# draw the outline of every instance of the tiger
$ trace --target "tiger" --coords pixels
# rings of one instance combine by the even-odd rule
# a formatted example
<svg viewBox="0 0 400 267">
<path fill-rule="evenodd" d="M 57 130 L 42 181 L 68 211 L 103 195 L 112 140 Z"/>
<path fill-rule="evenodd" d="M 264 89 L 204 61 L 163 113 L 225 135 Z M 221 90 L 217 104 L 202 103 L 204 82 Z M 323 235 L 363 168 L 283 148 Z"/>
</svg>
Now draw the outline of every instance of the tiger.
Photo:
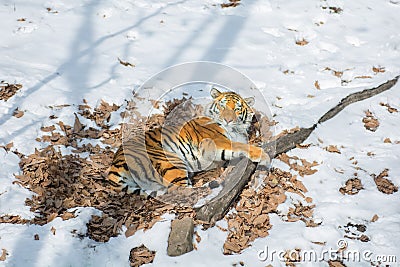
<svg viewBox="0 0 400 267">
<path fill-rule="evenodd" d="M 268 166 L 270 162 L 268 154 L 261 148 L 254 145 L 247 144 L 247 131 L 251 124 L 254 114 L 252 107 L 255 101 L 254 97 L 244 98 L 234 92 L 220 92 L 217 88 L 212 88 L 210 94 L 213 100 L 208 106 L 203 116 L 199 116 L 187 121 L 182 125 L 165 125 L 147 131 L 141 135 L 137 135 L 124 142 L 115 153 L 108 175 L 108 180 L 112 187 L 118 191 L 137 192 L 137 190 L 149 192 L 165 192 L 166 189 L 192 185 L 191 176 L 195 173 L 202 170 L 215 168 L 215 163 L 227 161 L 243 157 L 247 157 L 252 161 L 262 166 Z"/>
</svg>

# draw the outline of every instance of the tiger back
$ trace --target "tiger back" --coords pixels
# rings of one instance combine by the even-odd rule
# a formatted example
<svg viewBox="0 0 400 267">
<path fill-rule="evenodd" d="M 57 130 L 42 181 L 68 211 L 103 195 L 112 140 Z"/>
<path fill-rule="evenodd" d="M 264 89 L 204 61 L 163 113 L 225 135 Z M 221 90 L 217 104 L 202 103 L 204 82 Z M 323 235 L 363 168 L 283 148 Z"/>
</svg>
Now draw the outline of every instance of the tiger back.
<svg viewBox="0 0 400 267">
<path fill-rule="evenodd" d="M 270 160 L 267 154 L 260 148 L 246 143 L 246 135 L 254 114 L 251 108 L 254 102 L 253 98 L 244 98 L 233 92 L 221 92 L 213 88 L 210 93 L 214 100 L 207 109 L 204 116 L 195 117 L 181 124 L 172 124 L 146 131 L 144 135 L 138 135 L 123 143 L 116 153 L 109 171 L 108 180 L 117 191 L 126 188 L 129 193 L 138 189 L 151 192 L 158 191 L 163 191 L 167 188 L 175 186 L 191 186 L 190 175 L 199 171 L 215 168 L 215 163 L 239 158 L 244 156 L 262 165 L 268 165 Z"/>
</svg>

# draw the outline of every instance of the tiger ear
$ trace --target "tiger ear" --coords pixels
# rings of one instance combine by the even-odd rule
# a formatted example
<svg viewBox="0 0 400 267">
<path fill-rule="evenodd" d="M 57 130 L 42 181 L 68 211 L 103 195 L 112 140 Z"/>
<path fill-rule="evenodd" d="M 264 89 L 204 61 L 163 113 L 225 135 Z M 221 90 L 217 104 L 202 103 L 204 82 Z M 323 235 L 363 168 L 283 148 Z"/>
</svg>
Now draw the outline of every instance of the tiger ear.
<svg viewBox="0 0 400 267">
<path fill-rule="evenodd" d="M 245 101 L 249 106 L 253 106 L 255 102 L 255 98 L 254 97 L 250 97 L 248 98 L 243 99 L 245 100 Z"/>
<path fill-rule="evenodd" d="M 213 87 L 210 92 L 211 95 L 214 99 L 221 95 L 221 92 L 217 89 Z"/>
</svg>

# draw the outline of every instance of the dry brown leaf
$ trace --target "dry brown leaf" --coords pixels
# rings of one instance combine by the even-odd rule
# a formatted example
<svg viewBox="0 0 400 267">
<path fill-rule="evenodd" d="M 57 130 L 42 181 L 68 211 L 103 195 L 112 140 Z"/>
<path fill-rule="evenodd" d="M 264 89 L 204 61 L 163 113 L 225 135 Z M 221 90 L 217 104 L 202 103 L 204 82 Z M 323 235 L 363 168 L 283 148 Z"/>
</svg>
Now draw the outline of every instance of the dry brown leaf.
<svg viewBox="0 0 400 267">
<path fill-rule="evenodd" d="M 2 254 L 0 256 L 0 261 L 5 261 L 7 257 L 8 253 L 6 249 L 2 248 Z"/>
<path fill-rule="evenodd" d="M 310 144 L 296 144 L 296 147 L 302 149 L 306 149 L 310 147 L 312 145 Z"/>
<path fill-rule="evenodd" d="M 382 73 L 386 72 L 385 71 L 385 67 L 379 67 L 381 66 L 376 67 L 374 66 L 373 65 L 372 70 L 375 74 Z"/>
<path fill-rule="evenodd" d="M 294 71 L 292 71 L 288 69 L 287 69 L 283 71 L 282 71 L 285 75 L 290 74 L 294 74 Z M 283 99 L 281 97 L 277 97 L 278 101 L 279 100 Z"/>
<path fill-rule="evenodd" d="M 371 79 L 372 77 L 373 76 L 365 75 L 360 75 L 362 76 L 357 76 L 353 78 L 355 79 Z"/>
<path fill-rule="evenodd" d="M 225 241 L 224 246 L 223 244 L 224 252 L 222 252 L 226 255 L 228 255 L 234 253 L 239 253 L 242 249 L 236 242 L 232 241 Z"/>
<path fill-rule="evenodd" d="M 290 172 L 286 172 L 276 168 L 272 168 L 265 178 L 264 181 L 265 186 L 257 192 L 250 187 L 242 191 L 238 203 L 235 208 L 237 212 L 228 215 L 224 218 L 227 220 L 229 233 L 226 241 L 224 245 L 224 254 L 240 253 L 244 249 L 249 246 L 249 243 L 260 237 L 264 237 L 268 235 L 268 231 L 271 227 L 268 212 L 276 212 L 277 207 L 282 203 L 286 201 L 286 197 L 285 192 L 291 190 L 298 194 L 303 196 L 301 190 L 307 191 L 303 184 L 299 181 Z M 288 218 L 288 221 L 293 221 L 304 220 L 307 226 L 318 226 L 312 220 L 312 211 L 315 205 L 311 205 L 297 211 L 297 215 Z M 311 203 L 312 199 L 308 198 L 308 203 Z M 313 163 L 308 164 L 313 165 Z"/>
<path fill-rule="evenodd" d="M 304 46 L 308 44 L 309 43 L 306 39 L 302 38 L 303 39 L 296 40 L 296 44 L 300 46 Z"/>
<path fill-rule="evenodd" d="M 307 203 L 312 203 L 313 199 L 310 197 L 306 197 L 305 200 Z"/>
<path fill-rule="evenodd" d="M 314 83 L 315 88 L 319 90 L 321 89 L 320 86 L 319 82 L 317 79 Z"/>
<path fill-rule="evenodd" d="M 58 215 L 58 213 L 52 213 L 48 215 L 47 218 L 47 223 L 48 223 L 54 220 Z"/>
<path fill-rule="evenodd" d="M 269 217 L 268 214 L 262 214 L 260 215 L 253 220 L 253 225 L 256 226 L 262 226 L 268 219 L 269 221 Z"/>
<path fill-rule="evenodd" d="M 327 147 L 325 147 L 325 150 L 329 151 L 328 152 L 341 154 L 340 150 L 338 149 L 336 145 L 330 145 Z"/>
<path fill-rule="evenodd" d="M 152 100 L 152 98 L 150 101 L 152 105 L 155 109 L 159 109 L 160 107 L 160 101 L 156 100 Z"/>
<path fill-rule="evenodd" d="M 4 146 L 0 146 L 1 149 L 2 147 L 5 151 L 9 152 L 12 147 L 14 146 L 13 142 L 11 142 L 9 143 Z"/>
<path fill-rule="evenodd" d="M 220 5 L 221 7 L 222 8 L 235 7 L 241 4 L 240 3 L 241 0 L 229 0 L 229 3 L 223 3 Z"/>
<path fill-rule="evenodd" d="M 371 222 L 376 222 L 379 218 L 380 217 L 376 214 L 372 217 Z"/>
<path fill-rule="evenodd" d="M 22 111 L 17 108 L 17 109 L 14 110 L 13 115 L 13 116 L 17 118 L 21 118 L 24 114 L 24 111 Z"/>
<path fill-rule="evenodd" d="M 385 138 L 384 141 L 384 143 L 392 143 L 391 139 L 389 138 Z"/>
<path fill-rule="evenodd" d="M 57 129 L 55 127 L 54 125 L 50 125 L 52 126 L 42 127 L 41 126 L 41 131 L 46 132 L 51 132 Z"/>
<path fill-rule="evenodd" d="M 126 61 L 124 61 L 119 58 L 118 59 L 119 63 L 124 66 L 131 67 L 135 67 L 135 65 Z"/>
<path fill-rule="evenodd" d="M 201 238 L 197 231 L 194 232 L 195 236 L 196 242 L 199 243 L 201 242 Z"/>
<path fill-rule="evenodd" d="M 74 125 L 73 130 L 74 133 L 79 133 L 84 127 L 80 121 L 76 113 L 74 113 L 75 117 Z"/>
<path fill-rule="evenodd" d="M 76 217 L 74 213 L 68 212 L 64 212 L 61 216 L 62 219 L 64 220 L 68 220 L 72 218 L 75 218 Z"/>
<path fill-rule="evenodd" d="M 50 230 L 54 236 L 56 233 L 56 227 L 55 229 L 53 225 Z"/>
<path fill-rule="evenodd" d="M 341 78 L 343 74 L 343 71 L 339 71 L 333 70 L 333 75 L 339 78 Z"/>
</svg>

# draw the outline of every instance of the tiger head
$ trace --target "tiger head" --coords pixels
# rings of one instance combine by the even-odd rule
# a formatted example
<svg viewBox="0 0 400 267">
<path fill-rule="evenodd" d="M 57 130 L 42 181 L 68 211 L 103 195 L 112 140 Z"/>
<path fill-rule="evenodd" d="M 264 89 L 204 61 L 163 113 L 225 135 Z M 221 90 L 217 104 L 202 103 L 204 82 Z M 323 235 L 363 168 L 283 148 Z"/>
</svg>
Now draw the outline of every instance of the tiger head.
<svg viewBox="0 0 400 267">
<path fill-rule="evenodd" d="M 238 94 L 234 92 L 221 92 L 215 88 L 212 88 L 210 93 L 213 99 L 213 101 L 209 107 L 208 111 L 209 115 L 219 124 L 226 128 L 229 128 L 235 131 L 245 133 L 251 124 L 254 112 L 250 106 L 253 106 L 255 101 L 253 97 L 243 98 Z"/>
</svg>

